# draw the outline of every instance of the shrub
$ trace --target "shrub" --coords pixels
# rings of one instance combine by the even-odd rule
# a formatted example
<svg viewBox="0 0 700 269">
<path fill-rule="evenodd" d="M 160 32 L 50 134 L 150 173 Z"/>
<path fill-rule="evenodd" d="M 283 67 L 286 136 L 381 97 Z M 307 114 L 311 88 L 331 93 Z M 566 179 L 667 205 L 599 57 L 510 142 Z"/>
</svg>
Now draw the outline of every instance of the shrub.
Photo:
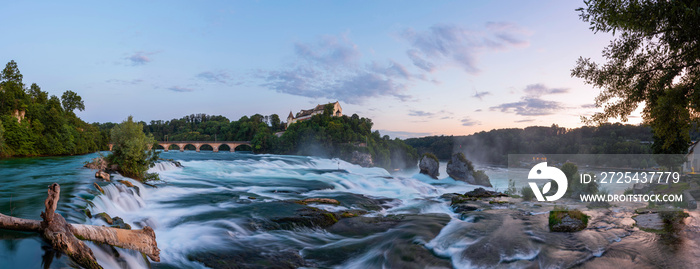
<svg viewBox="0 0 700 269">
<path fill-rule="evenodd" d="M 513 179 L 509 179 L 508 184 L 508 186 L 505 192 L 505 194 L 507 194 L 510 196 L 516 195 L 517 194 L 517 190 L 515 186 L 515 183 Z"/>
<path fill-rule="evenodd" d="M 520 192 L 523 200 L 527 201 L 531 201 L 534 197 L 534 193 L 532 189 L 528 186 L 523 186 L 525 187 L 522 187 Z"/>
<path fill-rule="evenodd" d="M 122 175 L 136 179 L 144 182 L 148 180 L 158 180 L 157 174 L 148 174 L 147 171 L 150 167 L 153 167 L 158 159 L 158 154 L 155 150 L 155 141 L 152 135 L 147 136 L 143 131 L 143 127 L 141 123 L 137 123 L 133 121 L 133 117 L 129 116 L 127 120 L 116 126 L 111 131 L 111 139 L 113 144 L 112 153 L 107 158 L 110 163 L 118 165 L 118 170 Z M 148 150 L 151 145 L 152 149 Z"/>
</svg>

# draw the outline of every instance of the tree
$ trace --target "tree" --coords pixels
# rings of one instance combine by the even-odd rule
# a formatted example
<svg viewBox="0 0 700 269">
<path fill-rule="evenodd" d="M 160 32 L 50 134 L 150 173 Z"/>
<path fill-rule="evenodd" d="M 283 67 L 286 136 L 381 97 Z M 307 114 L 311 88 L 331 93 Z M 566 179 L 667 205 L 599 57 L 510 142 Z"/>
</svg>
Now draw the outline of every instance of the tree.
<svg viewBox="0 0 700 269">
<path fill-rule="evenodd" d="M 63 107 L 64 111 L 71 112 L 72 112 L 76 109 L 81 110 L 79 111 L 84 111 L 85 107 L 81 97 L 74 92 L 69 90 L 69 91 L 64 92 L 62 96 L 61 97 L 61 103 Z"/>
<path fill-rule="evenodd" d="M 4 134 L 4 129 L 1 119 L 0 122 L 0 157 L 3 157 L 5 154 Z"/>
<path fill-rule="evenodd" d="M 281 124 L 281 120 L 280 117 L 276 114 L 272 114 L 270 117 L 270 124 L 273 131 L 276 131 L 284 128 L 282 126 Z"/>
<path fill-rule="evenodd" d="M 580 18 L 591 25 L 590 29 L 596 32 L 611 32 L 618 37 L 603 50 L 603 55 L 608 61 L 601 66 L 588 58 L 579 58 L 576 66 L 572 71 L 572 76 L 583 78 L 586 83 L 602 89 L 601 93 L 596 99 L 596 106 L 604 107 L 604 111 L 593 115 L 585 120 L 589 122 L 603 122 L 611 118 L 619 118 L 624 121 L 640 104 L 644 103 L 643 117 L 651 125 L 657 146 L 653 153 L 685 153 L 690 140 L 688 133 L 692 122 L 698 120 L 700 101 L 700 8 L 698 1 L 663 1 L 641 0 L 617 1 L 587 0 L 585 8 L 578 8 Z"/>
<path fill-rule="evenodd" d="M 122 175 L 142 181 L 157 179 L 157 174 L 148 174 L 147 171 L 150 167 L 153 167 L 158 159 L 158 154 L 155 150 L 155 141 L 152 135 L 146 135 L 143 131 L 143 125 L 133 121 L 133 117 L 129 116 L 127 120 L 116 126 L 111 131 L 111 142 L 114 144 L 111 155 L 107 156 L 108 161 L 112 164 L 118 164 L 118 169 Z"/>
<path fill-rule="evenodd" d="M 20 72 L 18 68 L 17 63 L 13 60 L 11 60 L 11 61 L 7 63 L 5 68 L 0 74 L 0 81 L 5 81 L 14 82 L 19 84 L 22 85 L 22 82 L 23 76 Z"/>
</svg>

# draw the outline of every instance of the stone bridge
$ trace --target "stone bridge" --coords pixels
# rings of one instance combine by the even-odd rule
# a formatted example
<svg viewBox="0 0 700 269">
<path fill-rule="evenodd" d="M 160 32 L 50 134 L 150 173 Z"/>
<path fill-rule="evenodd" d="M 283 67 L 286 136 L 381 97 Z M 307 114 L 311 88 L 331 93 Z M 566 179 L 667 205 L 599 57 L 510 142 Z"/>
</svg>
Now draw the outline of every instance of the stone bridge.
<svg viewBox="0 0 700 269">
<path fill-rule="evenodd" d="M 235 152 L 235 148 L 241 145 L 247 145 L 252 148 L 250 141 L 157 141 L 158 145 L 162 146 L 165 152 L 169 151 L 171 146 L 175 146 L 182 152 L 187 145 L 191 145 L 195 147 L 196 152 L 200 152 L 200 148 L 204 145 L 208 145 L 212 147 L 214 152 L 218 152 L 220 147 L 223 145 L 227 145 L 230 149 L 230 152 Z M 109 150 L 112 151 L 113 144 L 109 143 Z"/>
</svg>

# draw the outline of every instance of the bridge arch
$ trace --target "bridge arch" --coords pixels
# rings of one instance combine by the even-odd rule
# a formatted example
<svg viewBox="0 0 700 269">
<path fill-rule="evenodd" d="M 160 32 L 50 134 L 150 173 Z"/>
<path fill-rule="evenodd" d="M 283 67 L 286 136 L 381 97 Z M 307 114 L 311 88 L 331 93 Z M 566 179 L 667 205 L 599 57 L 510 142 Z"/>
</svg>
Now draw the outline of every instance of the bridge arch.
<svg viewBox="0 0 700 269">
<path fill-rule="evenodd" d="M 217 147 L 216 146 L 214 152 L 223 151 L 233 151 L 231 147 L 231 146 L 227 145 L 229 144 L 224 143 L 220 143 Z"/>
<path fill-rule="evenodd" d="M 243 143 L 239 144 L 234 144 L 231 151 L 233 152 L 238 151 L 253 151 L 252 145 L 248 143 Z"/>
<path fill-rule="evenodd" d="M 182 149 L 181 147 L 181 151 L 188 150 L 192 150 L 193 147 L 196 152 L 199 152 L 199 148 L 200 144 L 194 143 L 184 143 Z"/>
<path fill-rule="evenodd" d="M 199 150 L 202 151 L 212 151 L 214 150 L 212 145 L 208 143 L 202 143 L 201 145 L 200 143 Z"/>
</svg>

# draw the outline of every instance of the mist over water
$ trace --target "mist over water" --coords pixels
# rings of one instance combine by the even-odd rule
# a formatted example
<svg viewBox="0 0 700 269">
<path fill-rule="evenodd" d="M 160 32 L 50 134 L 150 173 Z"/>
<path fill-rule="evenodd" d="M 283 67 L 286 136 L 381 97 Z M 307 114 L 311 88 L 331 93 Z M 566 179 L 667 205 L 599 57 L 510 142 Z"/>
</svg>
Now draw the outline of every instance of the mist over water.
<svg viewBox="0 0 700 269">
<path fill-rule="evenodd" d="M 368 268 L 492 268 L 643 267 L 696 268 L 700 266 L 698 214 L 693 212 L 680 242 L 666 242 L 657 235 L 640 231 L 629 224 L 631 213 L 618 207 L 606 212 L 593 211 L 589 229 L 576 233 L 550 233 L 547 227 L 547 212 L 551 207 L 530 202 L 498 205 L 465 214 L 454 213 L 445 194 L 467 192 L 478 187 L 448 178 L 442 162 L 439 181 L 411 170 L 390 173 L 380 168 L 364 168 L 336 159 L 295 156 L 259 155 L 223 152 L 186 152 L 164 152 L 161 157 L 181 161 L 182 169 L 168 162 L 158 163 L 150 172 L 158 172 L 163 180 L 155 189 L 116 174 L 111 183 L 102 186 L 106 194 L 97 193 L 91 186 L 95 180 L 93 171 L 82 168 L 82 162 L 96 156 L 0 160 L 0 179 L 2 183 L 0 206 L 3 213 L 26 218 L 39 219 L 48 184 L 58 181 L 63 190 L 58 210 L 69 222 L 107 225 L 102 219 L 85 217 L 84 208 L 94 215 L 101 212 L 121 218 L 135 230 L 147 225 L 154 229 L 161 254 L 161 263 L 150 263 L 152 268 L 205 268 L 205 263 L 238 262 L 250 267 L 280 266 L 283 262 L 297 261 L 309 267 Z M 57 258 L 41 248 L 46 245 L 34 234 L 0 231 L 0 263 L 16 268 L 39 267 L 51 257 L 50 267 L 59 268 L 72 265 L 64 256 Z M 272 219 L 291 216 L 302 206 L 292 202 L 312 197 L 337 199 L 341 204 L 314 204 L 309 206 L 333 212 L 365 210 L 367 215 L 343 219 L 328 228 L 298 227 L 287 229 L 271 228 Z M 130 250 L 116 249 L 119 255 L 115 258 L 114 249 L 89 243 L 104 268 L 148 268 L 149 264 L 140 254 Z M 490 175 L 493 186 L 503 191 L 507 187 L 508 173 L 504 167 L 476 166 Z M 127 187 L 118 180 L 130 181 L 136 187 Z"/>
</svg>

